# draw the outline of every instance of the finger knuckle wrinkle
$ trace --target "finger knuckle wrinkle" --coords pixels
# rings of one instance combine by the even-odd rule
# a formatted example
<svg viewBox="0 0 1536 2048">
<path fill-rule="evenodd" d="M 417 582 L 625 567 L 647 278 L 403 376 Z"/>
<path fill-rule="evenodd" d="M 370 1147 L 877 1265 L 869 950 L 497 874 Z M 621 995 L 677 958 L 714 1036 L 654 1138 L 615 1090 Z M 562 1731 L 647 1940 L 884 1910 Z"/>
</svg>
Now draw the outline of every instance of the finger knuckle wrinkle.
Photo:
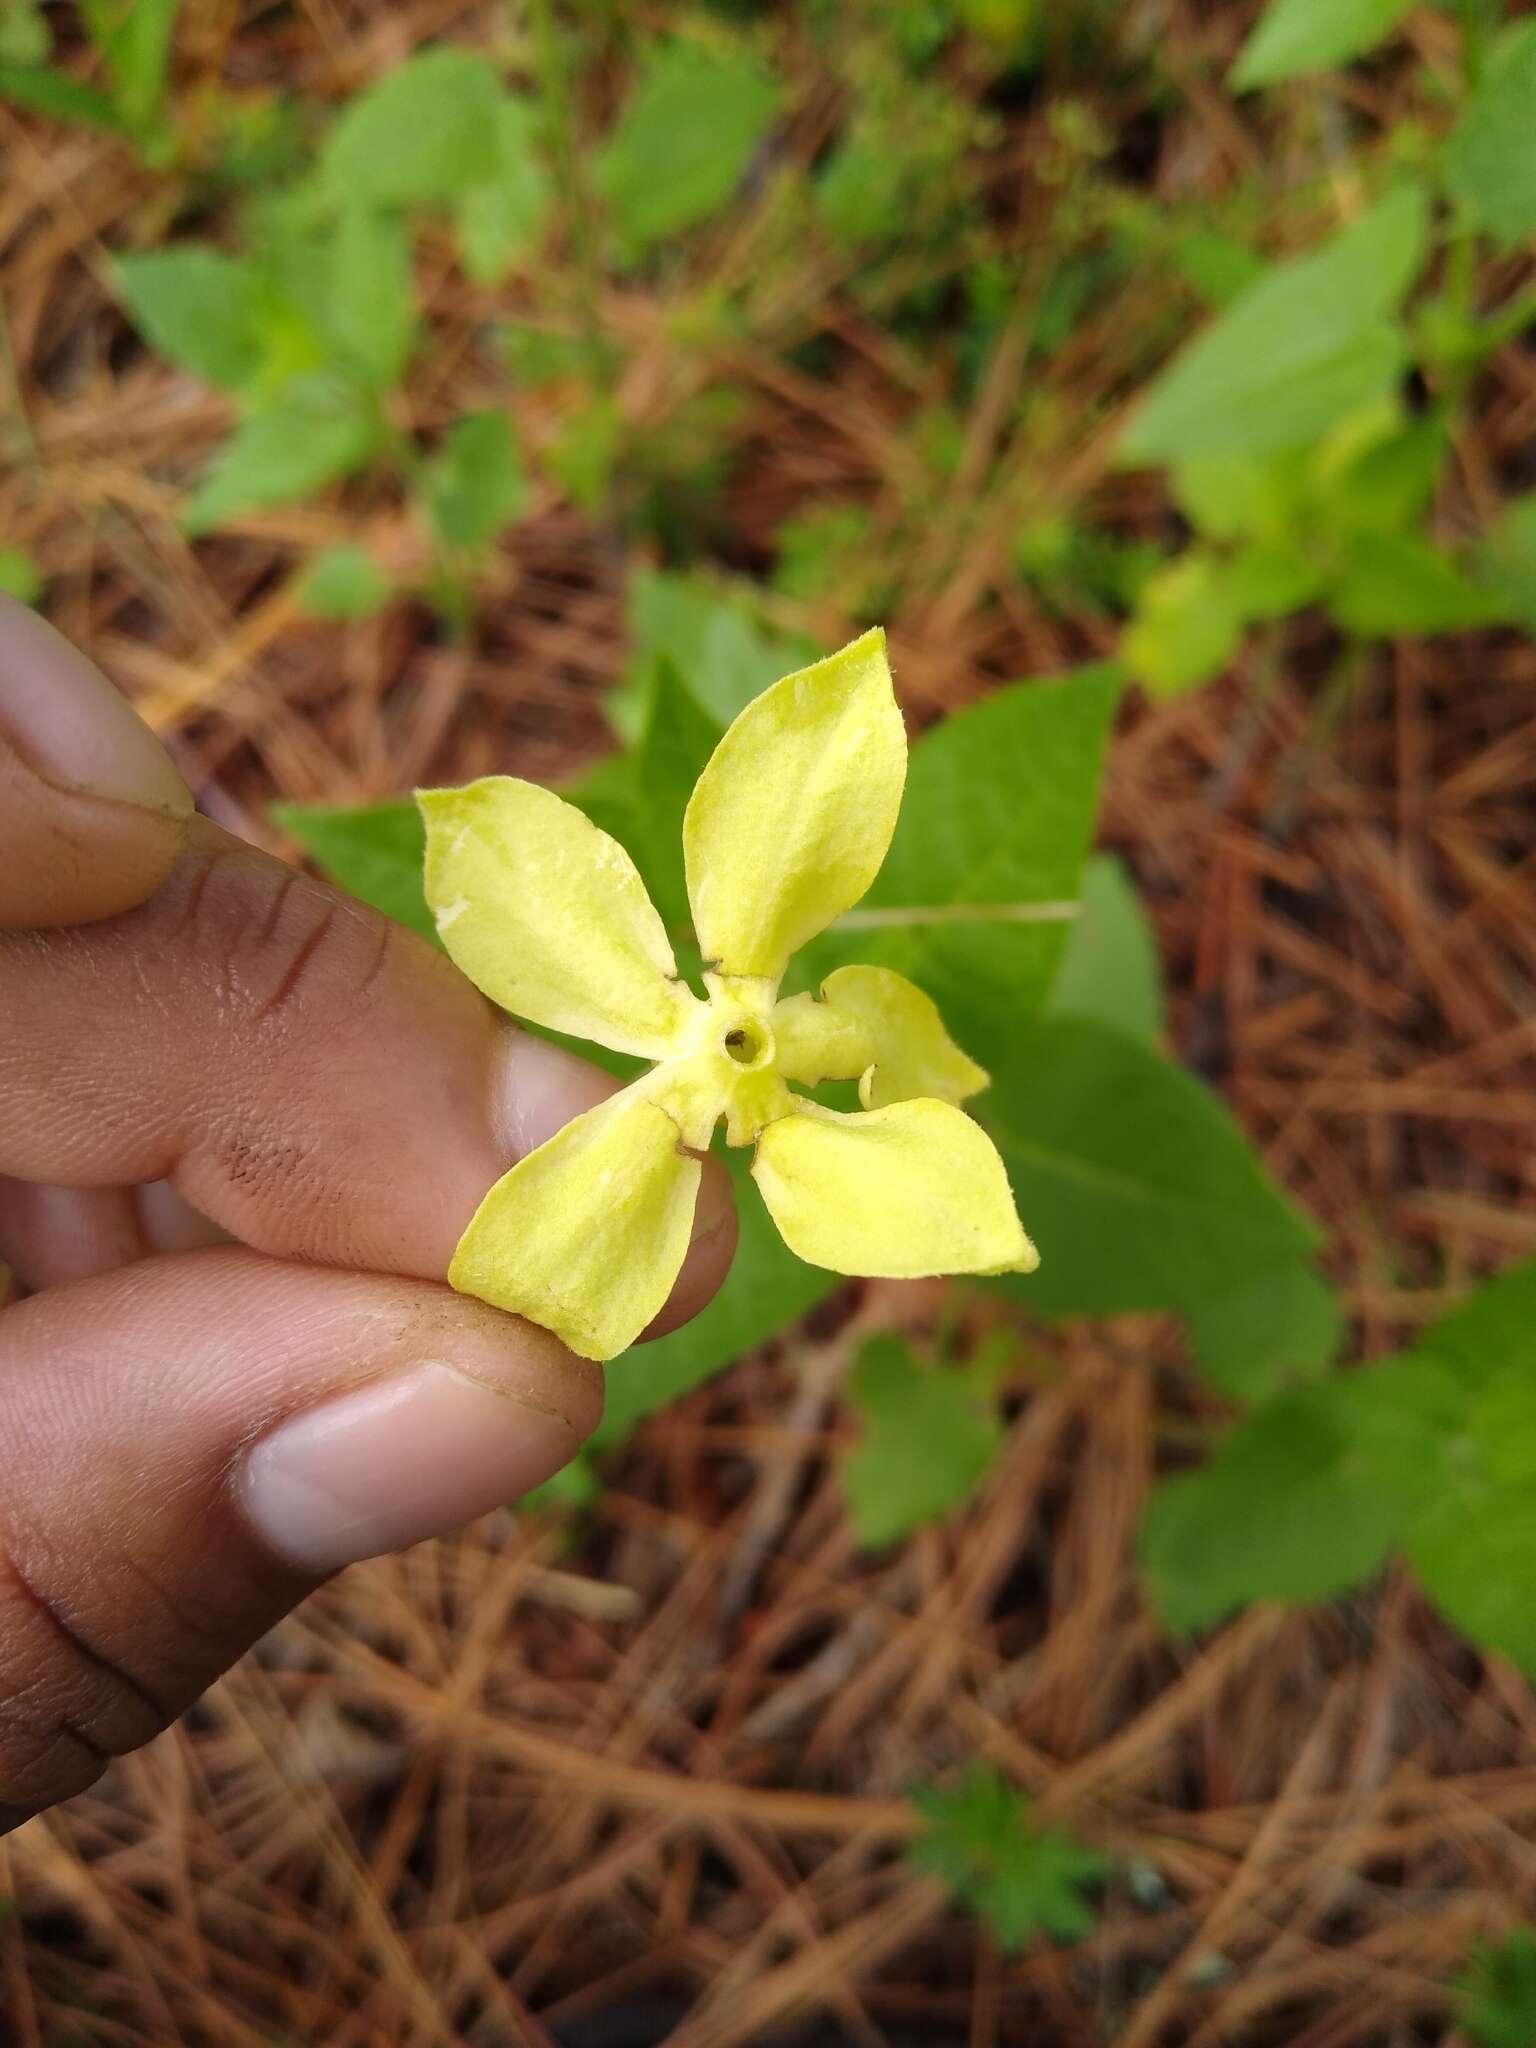
<svg viewBox="0 0 1536 2048">
<path fill-rule="evenodd" d="M 164 1727 L 169 1717 L 133 1676 L 86 1641 L 57 1602 L 23 1571 L 13 1554 L 0 1550 L 0 1803 L 13 1806 L 51 1803 L 89 1785 L 113 1757 L 148 1741 Z"/>
</svg>

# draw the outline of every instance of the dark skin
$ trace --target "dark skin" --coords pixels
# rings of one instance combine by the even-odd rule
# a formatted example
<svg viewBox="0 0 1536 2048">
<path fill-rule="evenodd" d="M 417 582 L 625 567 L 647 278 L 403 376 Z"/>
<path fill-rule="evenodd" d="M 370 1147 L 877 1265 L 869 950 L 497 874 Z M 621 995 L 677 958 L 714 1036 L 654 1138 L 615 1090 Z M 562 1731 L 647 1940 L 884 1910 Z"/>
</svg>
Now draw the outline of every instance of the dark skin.
<svg viewBox="0 0 1536 2048">
<path fill-rule="evenodd" d="M 495 1177 L 613 1085 L 597 1071 L 515 1030 L 439 955 L 408 932 L 196 818 L 174 767 L 108 684 L 31 614 L 0 598 L 0 1249 L 23 1294 L 0 1319 L 0 1832 L 91 1783 L 110 1758 L 149 1740 L 330 1571 L 349 1560 L 452 1529 L 546 1478 L 572 1456 L 601 1414 L 601 1373 L 542 1330 L 451 1292 L 444 1277 L 458 1234 Z M 722 1280 L 736 1238 L 727 1177 L 710 1165 L 699 1200 L 693 1249 L 655 1334 L 697 1312 Z"/>
</svg>

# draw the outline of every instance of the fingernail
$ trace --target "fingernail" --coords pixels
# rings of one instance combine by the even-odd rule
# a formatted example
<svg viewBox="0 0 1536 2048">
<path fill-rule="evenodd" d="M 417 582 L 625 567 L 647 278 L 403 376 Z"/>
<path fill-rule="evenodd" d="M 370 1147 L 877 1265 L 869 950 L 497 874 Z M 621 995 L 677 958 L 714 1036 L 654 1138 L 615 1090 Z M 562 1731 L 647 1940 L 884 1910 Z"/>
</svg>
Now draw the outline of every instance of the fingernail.
<svg viewBox="0 0 1536 2048">
<path fill-rule="evenodd" d="M 269 1548 L 303 1570 L 323 1573 L 448 1532 L 523 1495 L 568 1463 L 579 1447 L 575 1432 L 556 1415 L 526 1406 L 445 1364 L 427 1364 L 342 1397 L 283 1424 L 249 1453 L 243 1475 L 243 1497 L 248 1515 Z"/>
<path fill-rule="evenodd" d="M 192 797 L 164 748 L 97 668 L 31 609 L 0 597 L 0 737 L 8 738 L 29 766 L 57 786 L 184 817 L 191 813 Z"/>
<path fill-rule="evenodd" d="M 526 1156 L 576 1117 L 612 1096 L 620 1084 L 591 1064 L 519 1027 L 507 1028 L 494 1087 L 493 1123 L 498 1143 L 509 1163 Z"/>
</svg>

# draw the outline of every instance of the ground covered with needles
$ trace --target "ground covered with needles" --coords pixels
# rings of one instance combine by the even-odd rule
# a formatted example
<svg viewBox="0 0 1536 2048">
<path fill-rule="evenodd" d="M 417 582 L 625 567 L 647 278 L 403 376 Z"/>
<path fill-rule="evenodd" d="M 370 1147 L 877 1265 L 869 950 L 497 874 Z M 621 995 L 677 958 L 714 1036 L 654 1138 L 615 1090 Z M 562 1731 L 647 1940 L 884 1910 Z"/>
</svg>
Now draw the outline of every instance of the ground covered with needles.
<svg viewBox="0 0 1536 2048">
<path fill-rule="evenodd" d="M 1084 2048 L 1396 2048 L 1450 2040 L 1446 1984 L 1473 1939 L 1536 1917 L 1536 1695 L 1508 1668 L 1460 1646 L 1398 1575 L 1355 1603 L 1304 1614 L 1252 1611 L 1194 1647 L 1163 1640 L 1138 1589 L 1131 1542 L 1150 1480 L 1212 1413 L 1169 1324 L 1146 1318 L 1036 1338 L 1009 1380 L 1007 1448 L 970 1509 L 877 1561 L 856 1550 L 830 1470 L 844 1371 L 869 1329 L 932 1327 L 937 1286 L 851 1283 L 806 1326 L 641 1427 L 583 1522 L 498 1515 L 451 1541 L 349 1572 L 276 1633 L 184 1725 L 0 1847 L 0 2038 L 12 2043 L 367 2048 L 744 2048 L 745 2043 Z M 1159 928 L 1177 1048 L 1232 1106 L 1284 1182 L 1323 1220 L 1362 1358 L 1388 1351 L 1475 1276 L 1536 1248 L 1535 650 L 1504 634 L 1385 647 L 1337 721 L 1315 715 L 1327 651 L 1299 628 L 1262 696 L 1243 673 L 1168 707 L 1128 706 L 1115 743 L 1103 834 L 1132 866 Z M 277 848 L 270 799 L 352 801 L 496 769 L 555 779 L 604 750 L 603 696 L 625 653 L 624 578 L 654 541 L 546 486 L 486 581 L 476 634 L 459 644 L 412 604 L 348 628 L 300 618 L 287 571 L 310 550 L 358 534 L 401 561 L 415 544 L 398 506 L 366 485 L 192 546 L 174 516 L 227 407 L 138 345 L 104 287 L 105 254 L 164 234 L 163 184 L 113 142 L 0 110 L 0 296 L 26 435 L 12 432 L 0 474 L 0 528 L 46 570 L 48 612 L 130 691 L 217 820 Z M 689 289 L 747 281 L 742 329 L 711 352 L 676 344 L 667 286 L 606 286 L 600 314 L 627 351 L 618 397 L 629 421 L 660 433 L 689 397 L 726 381 L 741 394 L 701 555 L 738 574 L 761 570 L 782 519 L 827 497 L 865 501 L 888 557 L 894 672 L 917 725 L 1008 678 L 1054 672 L 1113 648 L 1103 618 L 1045 605 L 1009 568 L 1009 539 L 1030 507 L 1072 505 L 1148 534 L 1170 515 L 1153 485 L 1107 468 L 1135 333 L 1160 315 L 1155 279 L 1113 293 L 1043 365 L 1002 332 L 976 394 L 954 476 L 921 497 L 913 453 L 950 366 L 903 345 L 828 265 L 767 245 L 751 211 L 703 239 Z M 915 1825 L 906 1786 L 980 1754 L 1116 1861 L 1100 1920 L 1085 1942 L 1007 1957 L 901 1855 Z M 483 44 L 494 12 L 459 0 L 312 0 L 271 21 L 207 9 L 204 62 L 337 97 L 433 33 Z M 1222 191 L 1251 172 L 1256 142 L 1195 61 L 1237 39 L 1215 9 L 1164 9 L 1170 64 L 1196 81 L 1184 101 L 1149 111 L 1106 87 L 1097 110 L 1153 198 Z M 511 406 L 536 449 L 550 400 L 515 390 L 476 340 L 523 289 L 478 293 L 429 248 L 424 278 L 438 340 L 408 396 L 417 426 L 472 404 Z M 1508 349 L 1485 377 L 1455 486 L 1475 506 L 1536 430 L 1536 354 Z M 1050 94 L 1011 109 L 987 169 L 995 233 L 1017 248 L 1043 233 Z M 782 621 L 833 646 L 849 624 L 834 598 L 773 600 Z M 1038 428 L 1015 449 L 998 438 L 1026 374 L 1041 382 Z M 815 95 L 784 148 L 817 148 Z M 1390 68 L 1357 89 L 1391 98 Z"/>
</svg>

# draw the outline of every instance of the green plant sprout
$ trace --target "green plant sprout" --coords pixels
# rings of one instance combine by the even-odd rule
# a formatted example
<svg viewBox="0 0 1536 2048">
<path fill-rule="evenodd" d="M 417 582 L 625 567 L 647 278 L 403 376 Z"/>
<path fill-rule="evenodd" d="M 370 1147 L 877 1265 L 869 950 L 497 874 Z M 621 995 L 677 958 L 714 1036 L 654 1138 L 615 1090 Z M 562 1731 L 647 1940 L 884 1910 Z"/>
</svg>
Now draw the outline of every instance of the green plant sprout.
<svg viewBox="0 0 1536 2048">
<path fill-rule="evenodd" d="M 1174 695 L 1220 675 L 1251 631 L 1267 635 L 1270 661 L 1280 623 L 1310 606 L 1322 609 L 1343 638 L 1321 708 L 1328 717 L 1360 677 L 1369 645 L 1393 634 L 1431 635 L 1536 620 L 1531 591 L 1536 540 L 1527 498 L 1512 502 L 1493 535 L 1446 547 L 1434 532 L 1433 509 L 1480 365 L 1536 321 L 1536 292 L 1525 288 L 1487 312 L 1476 304 L 1478 260 L 1488 247 L 1511 248 L 1536 230 L 1536 23 L 1513 23 L 1484 50 L 1467 14 L 1468 97 L 1444 148 L 1429 159 L 1430 181 L 1407 174 L 1317 249 L 1257 271 L 1149 387 L 1119 445 L 1122 464 L 1168 466 L 1173 498 L 1193 530 L 1190 545 L 1141 583 L 1120 647 L 1128 667 L 1154 696 Z M 1231 76 L 1241 90 L 1277 84 L 1363 53 L 1389 34 L 1405 10 L 1402 0 L 1276 0 L 1261 19 Z M 1419 371 L 1428 397 L 1413 406 L 1404 397 L 1409 370 Z M 1425 274 L 1438 274 L 1438 286 L 1413 306 L 1409 302 Z"/>
<path fill-rule="evenodd" d="M 1470 1952 L 1454 1986 L 1457 2022 L 1472 2048 L 1528 2048 L 1536 2038 L 1536 1931 L 1524 1927 L 1514 1929 L 1499 1942 L 1478 1943 Z"/>
<path fill-rule="evenodd" d="M 973 1760 L 952 1789 L 930 1786 L 915 1789 L 909 1797 L 928 1825 L 909 1848 L 909 1859 L 920 1869 L 941 1879 L 957 1900 L 981 1917 L 1001 1949 L 1014 1952 L 1041 1934 L 1064 1942 L 1079 1939 L 1095 1926 L 1095 1914 L 1083 1892 L 1101 1883 L 1110 1868 L 1109 1859 L 1062 1830 L 1042 1827 L 1032 1819 L 1030 1802 L 993 1768 Z"/>
<path fill-rule="evenodd" d="M 427 826 L 425 892 L 448 954 L 496 1003 L 531 1022 L 657 1063 L 628 1088 L 571 1123 L 511 1169 L 488 1194 L 460 1241 L 448 1274 L 453 1286 L 549 1327 L 580 1354 L 606 1360 L 627 1348 L 660 1311 L 687 1252 L 703 1152 L 722 1118 L 728 1144 L 756 1147 L 751 1174 L 784 1241 L 806 1262 L 840 1272 L 897 1277 L 1033 1270 L 1039 1257 L 1017 1220 L 1003 1163 L 985 1132 L 958 1108 L 988 1077 L 950 1041 L 931 998 L 890 968 L 850 965 L 826 977 L 818 997 L 779 994 L 791 957 L 866 894 L 891 844 L 906 774 L 907 742 L 879 630 L 759 694 L 724 733 L 693 789 L 682 824 L 687 887 L 708 1000 L 681 981 L 663 923 L 629 854 L 576 808 L 542 787 L 504 776 L 417 797 Z M 836 1112 L 789 1086 L 858 1080 L 860 1111 Z"/>
</svg>

